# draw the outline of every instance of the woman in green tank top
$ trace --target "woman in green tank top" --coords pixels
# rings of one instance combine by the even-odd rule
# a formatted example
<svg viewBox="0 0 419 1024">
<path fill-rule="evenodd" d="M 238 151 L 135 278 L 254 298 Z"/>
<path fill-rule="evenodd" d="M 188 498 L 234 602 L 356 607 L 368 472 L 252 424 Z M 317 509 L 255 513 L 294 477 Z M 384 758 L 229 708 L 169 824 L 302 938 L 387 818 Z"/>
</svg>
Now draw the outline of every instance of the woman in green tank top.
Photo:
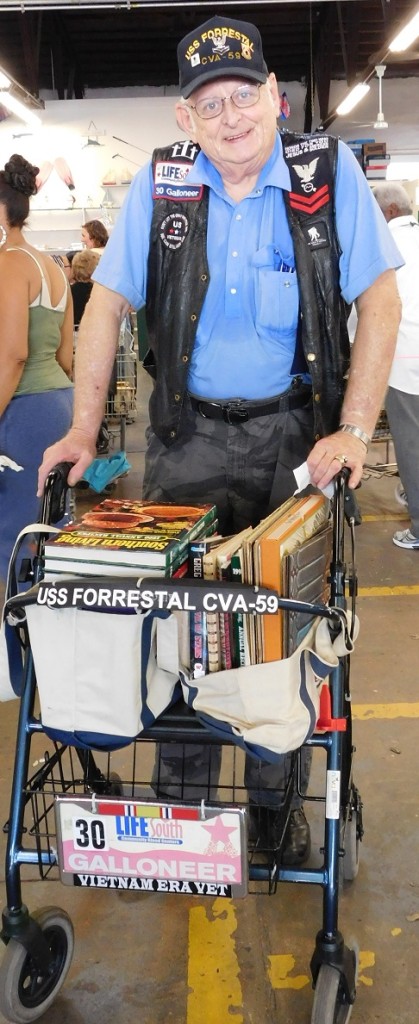
<svg viewBox="0 0 419 1024">
<path fill-rule="evenodd" d="M 22 230 L 29 213 L 29 197 L 37 192 L 36 179 L 38 170 L 19 155 L 13 155 L 0 173 L 0 451 L 23 469 L 18 472 L 6 467 L 0 475 L 0 579 L 6 579 L 8 563 L 14 541 L 22 528 L 38 519 L 37 473 L 44 449 L 59 439 L 69 428 L 72 416 L 73 390 L 71 379 L 73 348 L 73 317 L 71 293 L 63 271 L 53 260 L 28 244 Z"/>
</svg>

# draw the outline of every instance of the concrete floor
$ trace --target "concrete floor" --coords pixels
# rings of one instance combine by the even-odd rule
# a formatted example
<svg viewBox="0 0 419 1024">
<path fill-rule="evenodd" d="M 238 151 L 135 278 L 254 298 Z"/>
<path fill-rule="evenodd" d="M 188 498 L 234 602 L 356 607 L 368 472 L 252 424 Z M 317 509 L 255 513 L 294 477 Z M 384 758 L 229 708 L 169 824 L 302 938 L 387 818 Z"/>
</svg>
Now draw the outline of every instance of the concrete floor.
<svg viewBox="0 0 419 1024">
<path fill-rule="evenodd" d="M 64 989 L 44 1019 L 50 1024 L 133 1024 L 228 1024 L 309 1024 L 313 997 L 309 977 L 309 965 L 317 930 L 321 927 L 321 893 L 318 887 L 281 884 L 275 896 L 255 895 L 236 901 L 196 897 L 75 890 L 55 882 L 40 882 L 32 869 L 25 869 L 23 895 L 30 910 L 52 904 L 66 909 L 71 915 L 77 937 L 74 959 Z M 418 553 L 399 550 L 391 542 L 393 532 L 405 519 L 394 499 L 395 478 L 369 472 L 358 494 L 364 520 L 356 532 L 361 630 L 351 668 L 356 753 L 355 780 L 363 798 L 365 831 L 358 877 L 340 893 L 340 926 L 346 942 L 354 938 L 360 950 L 359 984 L 351 1020 L 360 1024 L 415 1024 L 418 1018 L 419 904 L 418 846 L 419 842 L 419 805 L 417 796 L 419 699 L 417 689 L 419 629 L 418 604 Z M 8 817 L 10 777 L 15 745 L 16 703 L 1 707 L 0 808 L 2 822 Z M 126 447 L 133 469 L 117 486 L 117 496 L 136 496 L 141 492 L 144 410 L 142 406 L 136 423 L 127 428 Z M 313 837 L 312 865 L 317 864 L 322 837 L 320 817 L 309 808 Z M 371 461 L 386 459 L 384 444 L 372 447 Z M 321 753 L 317 753 L 313 777 L 322 776 Z"/>
</svg>

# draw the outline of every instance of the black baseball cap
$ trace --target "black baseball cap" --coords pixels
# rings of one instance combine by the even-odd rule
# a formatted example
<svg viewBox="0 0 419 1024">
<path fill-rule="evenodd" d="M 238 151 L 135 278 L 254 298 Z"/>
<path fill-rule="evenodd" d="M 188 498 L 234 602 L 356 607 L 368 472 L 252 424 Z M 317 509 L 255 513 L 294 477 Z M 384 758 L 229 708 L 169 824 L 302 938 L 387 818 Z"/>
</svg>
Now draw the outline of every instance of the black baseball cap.
<svg viewBox="0 0 419 1024">
<path fill-rule="evenodd" d="M 263 56 L 261 36 L 257 28 L 253 24 L 223 16 L 215 16 L 185 36 L 178 45 L 177 51 L 180 93 L 186 99 L 192 92 L 208 81 L 221 77 L 236 76 L 265 83 L 268 77 L 268 70 Z"/>
</svg>

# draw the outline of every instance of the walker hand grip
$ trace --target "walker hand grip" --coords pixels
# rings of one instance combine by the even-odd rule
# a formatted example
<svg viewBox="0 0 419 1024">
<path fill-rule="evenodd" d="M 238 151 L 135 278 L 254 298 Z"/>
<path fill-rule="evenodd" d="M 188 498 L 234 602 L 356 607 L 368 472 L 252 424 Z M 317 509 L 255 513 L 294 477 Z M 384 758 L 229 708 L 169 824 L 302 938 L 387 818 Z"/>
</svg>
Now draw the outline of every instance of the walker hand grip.
<svg viewBox="0 0 419 1024">
<path fill-rule="evenodd" d="M 49 473 L 45 485 L 42 515 L 43 521 L 53 524 L 61 520 L 64 516 L 66 504 L 66 496 L 68 488 L 68 476 L 73 464 L 69 462 L 63 462 L 56 465 Z"/>
</svg>

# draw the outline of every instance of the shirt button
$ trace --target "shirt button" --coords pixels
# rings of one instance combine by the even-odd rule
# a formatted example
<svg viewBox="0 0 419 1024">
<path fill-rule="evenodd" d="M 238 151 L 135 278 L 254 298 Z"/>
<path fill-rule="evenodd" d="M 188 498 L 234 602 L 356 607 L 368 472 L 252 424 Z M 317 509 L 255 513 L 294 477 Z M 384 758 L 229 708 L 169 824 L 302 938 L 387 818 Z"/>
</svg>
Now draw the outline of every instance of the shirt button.
<svg viewBox="0 0 419 1024">
<path fill-rule="evenodd" d="M 263 191 L 259 188 L 260 189 L 256 189 L 255 192 L 256 195 L 260 195 L 262 192 Z"/>
<path fill-rule="evenodd" d="M 238 256 L 238 252 L 236 251 L 232 251 L 232 255 L 233 257 L 237 257 Z"/>
<path fill-rule="evenodd" d="M 239 213 L 235 215 L 237 216 L 235 217 L 236 221 L 240 221 L 242 219 L 242 215 Z"/>
<path fill-rule="evenodd" d="M 231 288 L 230 291 L 232 295 L 235 295 L 237 293 L 237 289 L 235 288 Z"/>
</svg>

